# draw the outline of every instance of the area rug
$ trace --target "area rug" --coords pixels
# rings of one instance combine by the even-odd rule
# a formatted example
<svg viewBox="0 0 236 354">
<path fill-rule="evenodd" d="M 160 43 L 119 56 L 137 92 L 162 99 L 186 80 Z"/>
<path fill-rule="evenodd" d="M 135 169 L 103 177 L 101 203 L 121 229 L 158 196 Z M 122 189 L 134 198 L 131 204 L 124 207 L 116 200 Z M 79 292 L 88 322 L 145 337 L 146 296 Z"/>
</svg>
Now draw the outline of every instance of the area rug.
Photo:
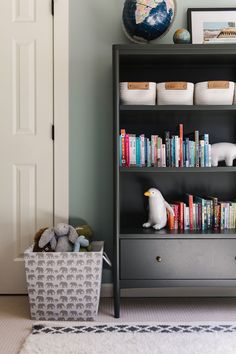
<svg viewBox="0 0 236 354">
<path fill-rule="evenodd" d="M 93 323 L 84 325 L 56 326 L 37 324 L 33 326 L 31 334 L 27 337 L 20 354 L 236 354 L 236 324 L 228 323 L 211 323 L 207 324 L 203 323 L 164 324 L 147 323 L 112 324 Z"/>
</svg>

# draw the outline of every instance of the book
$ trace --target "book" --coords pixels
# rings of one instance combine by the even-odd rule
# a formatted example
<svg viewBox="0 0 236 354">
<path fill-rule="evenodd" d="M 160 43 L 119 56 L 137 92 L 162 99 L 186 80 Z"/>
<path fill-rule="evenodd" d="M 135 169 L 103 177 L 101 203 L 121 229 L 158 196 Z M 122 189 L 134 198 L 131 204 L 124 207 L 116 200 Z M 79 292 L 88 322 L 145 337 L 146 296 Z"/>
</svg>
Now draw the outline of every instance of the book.
<svg viewBox="0 0 236 354">
<path fill-rule="evenodd" d="M 190 231 L 192 231 L 194 226 L 193 221 L 193 195 L 188 194 L 188 198 L 189 212 L 189 221 Z"/>
<path fill-rule="evenodd" d="M 121 160 L 121 165 L 122 167 L 126 166 L 126 161 L 125 146 L 125 139 L 126 131 L 123 129 L 121 129 L 121 151 L 122 155 Z"/>
<path fill-rule="evenodd" d="M 205 167 L 209 167 L 209 146 L 208 148 L 209 144 L 209 134 L 204 134 L 204 163 Z"/>
<path fill-rule="evenodd" d="M 130 162 L 130 166 L 136 166 L 136 136 L 134 134 L 130 134 L 129 137 L 129 150 Z"/>
<path fill-rule="evenodd" d="M 195 131 L 195 166 L 198 167 L 199 167 L 199 159 L 200 161 L 199 154 L 199 131 Z"/>
<path fill-rule="evenodd" d="M 184 166 L 183 153 L 183 124 L 179 124 L 179 167 L 183 167 Z"/>
</svg>

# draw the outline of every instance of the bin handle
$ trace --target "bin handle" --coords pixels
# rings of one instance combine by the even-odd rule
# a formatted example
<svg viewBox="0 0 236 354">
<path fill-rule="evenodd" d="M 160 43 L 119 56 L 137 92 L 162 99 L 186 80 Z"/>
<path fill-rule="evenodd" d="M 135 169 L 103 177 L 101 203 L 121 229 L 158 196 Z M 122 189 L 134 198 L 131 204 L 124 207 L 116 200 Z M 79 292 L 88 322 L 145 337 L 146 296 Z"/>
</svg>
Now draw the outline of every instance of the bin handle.
<svg viewBox="0 0 236 354">
<path fill-rule="evenodd" d="M 112 263 L 107 254 L 105 253 L 107 252 L 103 252 L 103 259 L 107 264 L 109 267 L 112 267 Z"/>
</svg>

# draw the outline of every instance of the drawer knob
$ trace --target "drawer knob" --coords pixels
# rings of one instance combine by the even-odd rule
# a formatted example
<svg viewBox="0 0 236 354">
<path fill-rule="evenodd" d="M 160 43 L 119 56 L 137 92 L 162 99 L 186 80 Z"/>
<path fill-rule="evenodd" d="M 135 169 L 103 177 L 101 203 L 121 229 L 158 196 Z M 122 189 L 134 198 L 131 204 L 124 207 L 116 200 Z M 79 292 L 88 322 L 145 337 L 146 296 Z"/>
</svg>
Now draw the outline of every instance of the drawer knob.
<svg viewBox="0 0 236 354">
<path fill-rule="evenodd" d="M 156 261 L 160 263 L 162 260 L 163 259 L 159 256 L 157 256 L 156 259 Z"/>
</svg>

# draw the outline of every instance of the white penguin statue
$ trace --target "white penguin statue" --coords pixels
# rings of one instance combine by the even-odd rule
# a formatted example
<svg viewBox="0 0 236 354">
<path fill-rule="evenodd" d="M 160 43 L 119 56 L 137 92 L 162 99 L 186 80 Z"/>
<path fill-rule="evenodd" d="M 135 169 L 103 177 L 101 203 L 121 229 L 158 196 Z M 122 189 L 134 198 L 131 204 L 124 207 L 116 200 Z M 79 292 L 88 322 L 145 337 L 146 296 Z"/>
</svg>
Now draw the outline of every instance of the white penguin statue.
<svg viewBox="0 0 236 354">
<path fill-rule="evenodd" d="M 147 222 L 143 224 L 143 228 L 148 228 L 152 227 L 156 230 L 159 230 L 165 227 L 167 223 L 167 210 L 172 214 L 170 215 L 174 215 L 174 212 L 170 205 L 166 202 L 160 191 L 154 188 L 152 188 L 143 194 L 148 197 L 149 197 L 149 217 Z"/>
</svg>

